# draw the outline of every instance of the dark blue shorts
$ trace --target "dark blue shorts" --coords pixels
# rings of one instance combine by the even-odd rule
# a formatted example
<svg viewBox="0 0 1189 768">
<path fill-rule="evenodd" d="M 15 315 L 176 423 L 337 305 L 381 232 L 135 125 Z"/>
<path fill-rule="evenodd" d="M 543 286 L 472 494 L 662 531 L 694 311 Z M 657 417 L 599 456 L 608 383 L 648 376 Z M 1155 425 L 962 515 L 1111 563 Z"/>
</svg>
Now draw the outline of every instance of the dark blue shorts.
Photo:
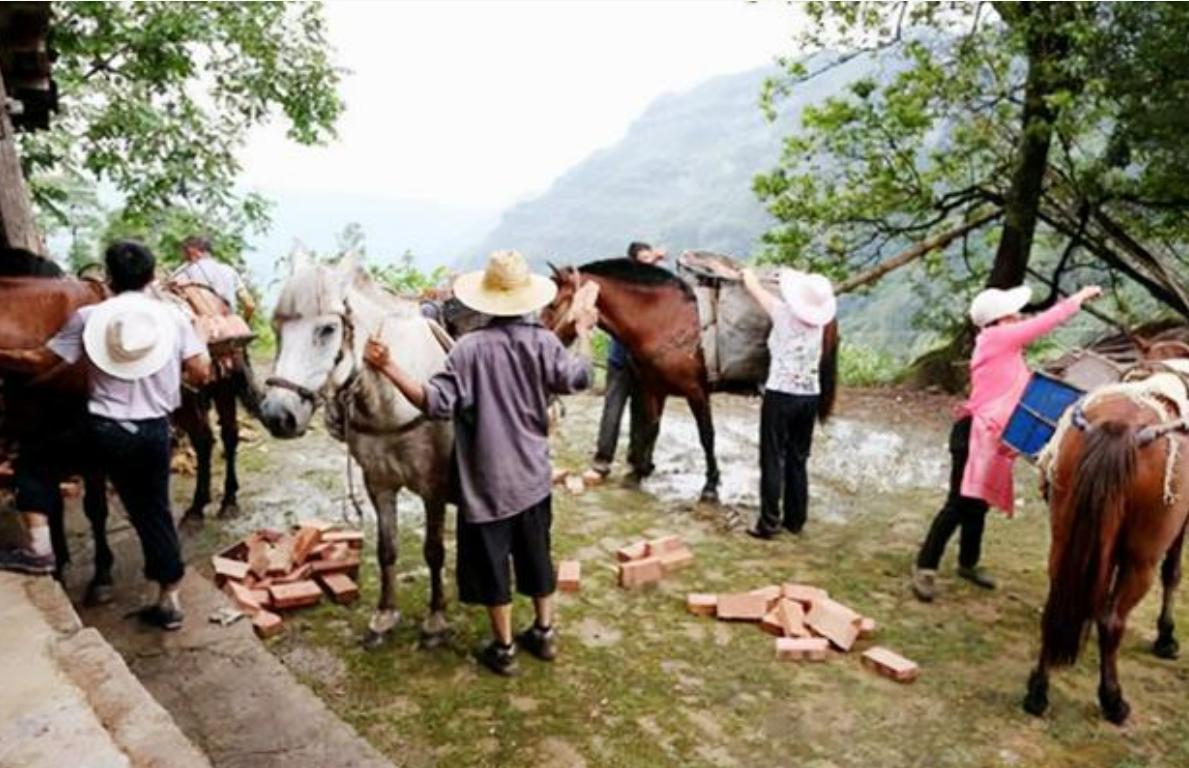
<svg viewBox="0 0 1189 768">
<path fill-rule="evenodd" d="M 517 592 L 528 597 L 542 597 L 552 594 L 557 587 L 551 553 L 552 497 L 548 497 L 517 515 L 493 522 L 478 524 L 466 522 L 464 514 L 459 513 L 457 531 L 457 576 L 461 602 L 492 607 L 511 603 L 511 572 L 515 572 Z"/>
</svg>

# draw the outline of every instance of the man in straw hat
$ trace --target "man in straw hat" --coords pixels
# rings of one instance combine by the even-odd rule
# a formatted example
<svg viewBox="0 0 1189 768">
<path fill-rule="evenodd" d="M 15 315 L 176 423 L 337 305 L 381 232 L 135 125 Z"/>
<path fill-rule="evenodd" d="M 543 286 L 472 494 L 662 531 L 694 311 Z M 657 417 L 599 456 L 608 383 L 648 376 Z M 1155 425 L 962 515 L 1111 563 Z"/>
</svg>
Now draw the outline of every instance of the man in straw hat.
<svg viewBox="0 0 1189 768">
<path fill-rule="evenodd" d="M 824 276 L 787 269 L 781 271 L 779 281 L 780 297 L 771 294 L 750 269 L 742 272 L 743 285 L 773 321 L 768 340 L 770 359 L 769 375 L 764 388 L 760 424 L 761 512 L 755 524 L 747 533 L 758 539 L 773 539 L 783 528 L 794 534 L 800 533 L 807 519 L 808 497 L 808 463 L 820 391 L 819 365 L 821 360 L 824 328 L 836 315 L 836 300 L 831 284 Z"/>
<path fill-rule="evenodd" d="M 22 361 L 29 371 L 40 371 L 86 359 L 89 378 L 88 416 L 76 434 L 53 436 L 19 457 L 16 469 L 18 509 L 22 511 L 30 537 L 27 547 L 0 551 L 0 568 L 35 574 L 50 573 L 55 565 L 48 534 L 48 515 L 61 513 L 59 482 L 67 467 L 88 463 L 102 468 L 111 480 L 142 543 L 145 577 L 159 585 L 158 600 L 138 614 L 144 621 L 166 630 L 180 629 L 183 617 L 177 593 L 185 569 L 170 505 L 170 413 L 179 406 L 182 381 L 201 385 L 210 375 L 205 347 L 181 312 L 143 292 L 153 279 L 156 262 L 149 248 L 130 240 L 113 243 L 104 254 L 109 284 L 115 296 L 99 304 L 79 309 L 43 348 L 25 351 Z"/>
<path fill-rule="evenodd" d="M 1013 466 L 1015 455 L 1001 445 L 1000 438 L 1031 377 L 1024 355 L 1027 346 L 1075 316 L 1084 302 L 1102 294 L 1098 286 L 1087 287 L 1036 316 L 1025 319 L 1021 314 L 1032 294 L 1026 285 L 1006 290 L 991 288 L 983 291 L 971 302 L 970 317 L 978 332 L 970 365 L 971 375 L 970 396 L 960 408 L 948 442 L 952 460 L 949 491 L 945 502 L 933 521 L 915 562 L 911 585 L 916 598 L 927 603 L 935 598 L 935 575 L 949 538 L 961 528 L 957 574 L 983 589 L 994 589 L 997 581 L 979 564 L 986 514 L 992 505 L 1011 515 L 1014 510 Z"/>
<path fill-rule="evenodd" d="M 552 301 L 557 291 L 552 281 L 530 273 L 525 259 L 516 251 L 495 251 L 485 270 L 462 275 L 453 286 L 457 297 L 467 307 L 493 317 L 488 325 L 461 338 L 449 355 L 444 370 L 422 384 L 394 365 L 384 344 L 369 340 L 365 359 L 389 379 L 410 402 L 434 419 L 455 419 L 455 493 L 460 512 L 457 529 L 457 574 L 461 602 L 486 606 L 495 638 L 475 655 L 479 662 L 501 676 L 515 673 L 515 644 L 546 662 L 556 656 L 556 631 L 553 626 L 554 567 L 551 558 L 551 471 L 548 440 L 547 397 L 580 391 L 591 385 L 590 334 L 598 318 L 592 304 L 574 308 L 579 352 L 570 354 L 555 335 L 529 316 Z M 515 572 L 517 591 L 533 599 L 536 621 L 513 638 L 509 560 Z"/>
</svg>

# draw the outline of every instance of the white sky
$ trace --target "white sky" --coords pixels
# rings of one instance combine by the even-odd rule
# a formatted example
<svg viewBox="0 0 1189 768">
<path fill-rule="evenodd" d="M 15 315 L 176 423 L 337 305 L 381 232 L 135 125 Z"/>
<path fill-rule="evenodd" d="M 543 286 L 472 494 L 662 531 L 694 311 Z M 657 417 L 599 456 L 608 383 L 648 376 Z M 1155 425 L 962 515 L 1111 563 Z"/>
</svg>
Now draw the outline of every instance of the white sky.
<svg viewBox="0 0 1189 768">
<path fill-rule="evenodd" d="M 255 133 L 243 155 L 247 185 L 270 190 L 344 191 L 496 209 L 546 188 L 556 176 L 597 149 L 614 143 L 652 100 L 663 93 L 684 91 L 709 77 L 759 67 L 790 51 L 799 11 L 783 2 L 663 0 L 486 0 L 365 2 L 342 0 L 325 4 L 337 63 L 349 70 L 341 89 L 348 106 L 339 126 L 339 140 L 324 148 L 302 148 L 285 141 L 279 128 Z"/>
</svg>

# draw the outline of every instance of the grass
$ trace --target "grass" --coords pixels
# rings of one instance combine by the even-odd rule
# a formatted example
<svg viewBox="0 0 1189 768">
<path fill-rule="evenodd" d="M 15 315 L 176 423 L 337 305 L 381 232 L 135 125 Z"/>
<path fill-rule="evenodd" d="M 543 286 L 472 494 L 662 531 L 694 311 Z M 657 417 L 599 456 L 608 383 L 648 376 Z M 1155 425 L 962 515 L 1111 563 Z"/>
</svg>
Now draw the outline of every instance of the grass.
<svg viewBox="0 0 1189 768">
<path fill-rule="evenodd" d="M 919 605 L 905 588 L 909 562 L 942 495 L 938 491 L 908 491 L 863 499 L 862 514 L 840 525 L 811 520 L 806 536 L 763 545 L 724 527 L 720 512 L 706 507 L 662 504 L 647 494 L 608 485 L 579 496 L 555 495 L 555 555 L 583 561 L 583 591 L 558 600 L 563 654 L 553 666 L 522 657 L 520 677 L 506 681 L 480 672 L 467 655 L 488 636 L 484 614 L 452 604 L 453 641 L 434 652 L 417 650 L 417 623 L 425 614 L 429 581 L 419 557 L 421 532 L 403 526 L 397 598 L 406 618 L 384 650 L 368 654 L 358 645 L 378 593 L 373 559 L 362 572 L 363 599 L 348 609 L 329 605 L 295 615 L 272 648 L 340 715 L 399 766 L 747 766 L 760 765 L 853 766 L 1095 766 L 1127 768 L 1189 764 L 1189 718 L 1184 717 L 1187 665 L 1158 661 L 1150 653 L 1158 595 L 1154 590 L 1135 614 L 1122 650 L 1121 675 L 1133 707 L 1133 722 L 1123 731 L 1101 721 L 1095 701 L 1097 653 L 1092 647 L 1078 666 L 1054 676 L 1051 714 L 1041 720 L 1025 716 L 1019 705 L 1034 657 L 1039 614 L 1046 588 L 1047 524 L 1043 505 L 1032 495 L 1017 519 L 989 521 L 985 561 L 1001 579 L 1001 590 L 984 593 L 943 571 L 937 604 Z M 878 621 L 876 640 L 920 662 L 923 676 L 910 687 L 887 681 L 862 668 L 855 654 L 808 666 L 777 662 L 769 638 L 753 626 L 720 623 L 684 613 L 686 592 L 747 589 L 788 580 L 807 580 Z M 652 589 L 629 593 L 616 589 L 611 553 L 624 542 L 666 533 L 680 533 L 698 557 L 694 566 Z M 556 445 L 560 464 L 581 467 L 591 435 L 579 433 Z M 335 662 L 331 667 L 294 662 L 304 651 Z M 518 624 L 529 620 L 530 607 L 519 599 L 514 610 Z"/>
</svg>

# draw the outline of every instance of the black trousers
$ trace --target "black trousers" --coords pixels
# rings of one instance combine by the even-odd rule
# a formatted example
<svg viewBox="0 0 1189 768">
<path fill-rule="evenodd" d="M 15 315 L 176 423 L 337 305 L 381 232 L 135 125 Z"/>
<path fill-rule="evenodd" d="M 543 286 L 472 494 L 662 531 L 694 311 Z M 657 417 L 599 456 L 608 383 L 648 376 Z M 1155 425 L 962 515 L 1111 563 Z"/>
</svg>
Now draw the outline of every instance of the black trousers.
<svg viewBox="0 0 1189 768">
<path fill-rule="evenodd" d="M 168 418 L 120 422 L 89 414 L 80 429 L 47 436 L 27 457 L 23 454 L 16 468 L 18 509 L 60 516 L 62 508 L 59 484 L 64 477 L 84 467 L 103 470 L 115 489 L 141 542 L 145 579 L 164 584 L 180 581 L 184 573 L 179 537 L 173 519 L 170 500 L 171 433 Z"/>
<path fill-rule="evenodd" d="M 959 562 L 960 567 L 973 568 L 979 563 L 986 516 L 989 509 L 988 503 L 982 500 L 961 495 L 961 487 L 968 455 L 972 418 L 966 417 L 954 423 L 950 438 L 950 449 L 952 460 L 949 492 L 944 505 L 935 517 L 917 558 L 917 567 L 923 569 L 936 569 L 939 565 L 945 549 L 953 535 L 960 527 Z"/>
<path fill-rule="evenodd" d="M 760 424 L 760 516 L 756 528 L 767 533 L 775 532 L 781 525 L 792 532 L 799 532 L 807 520 L 808 494 L 808 477 L 807 464 L 810 454 L 815 419 L 818 411 L 818 395 L 797 395 L 768 390 L 763 395 Z M 783 516 L 780 510 L 783 498 Z"/>
<path fill-rule="evenodd" d="M 605 473 L 610 471 L 618 443 L 624 410 L 630 401 L 631 408 L 628 462 L 634 471 L 644 476 L 651 474 L 652 467 L 647 448 L 649 444 L 647 419 L 643 411 L 643 401 L 638 392 L 638 378 L 631 363 L 623 366 L 612 364 L 608 366 L 604 402 L 593 465 L 595 469 Z"/>
<path fill-rule="evenodd" d="M 556 590 L 556 579 L 551 555 L 552 497 L 548 496 L 539 502 L 514 516 L 486 523 L 468 522 L 464 511 L 460 510 L 457 522 L 457 578 L 460 599 L 463 603 L 493 607 L 511 604 L 511 572 L 515 573 L 516 589 L 520 594 L 533 598 L 548 596 Z"/>
</svg>

